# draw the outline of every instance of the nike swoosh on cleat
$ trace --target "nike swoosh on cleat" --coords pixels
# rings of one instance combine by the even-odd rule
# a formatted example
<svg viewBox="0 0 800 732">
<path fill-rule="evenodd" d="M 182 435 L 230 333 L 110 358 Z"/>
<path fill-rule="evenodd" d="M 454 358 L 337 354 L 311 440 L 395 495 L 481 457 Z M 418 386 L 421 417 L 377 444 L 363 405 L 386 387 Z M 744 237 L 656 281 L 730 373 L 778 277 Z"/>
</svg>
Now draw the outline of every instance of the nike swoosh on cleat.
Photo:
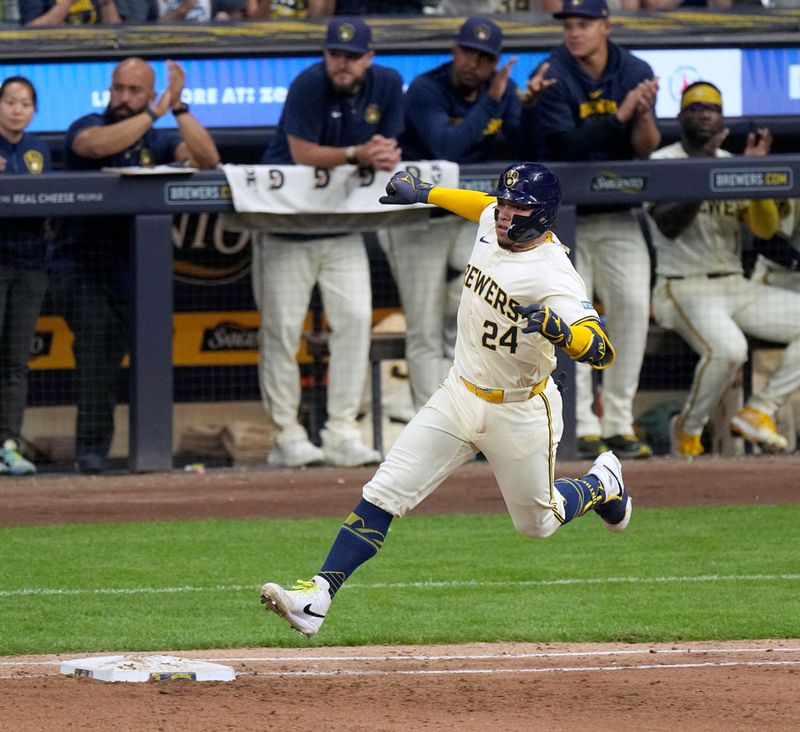
<svg viewBox="0 0 800 732">
<path fill-rule="evenodd" d="M 481 236 L 479 240 L 480 242 L 488 244 L 492 242 L 488 241 L 485 236 Z"/>
<path fill-rule="evenodd" d="M 616 480 L 621 491 L 625 489 L 622 488 L 622 482 L 621 477 L 618 476 L 611 468 L 607 468 L 612 476 Z M 621 498 L 621 494 L 619 497 Z"/>
<path fill-rule="evenodd" d="M 320 618 L 324 618 L 325 616 L 326 615 L 321 615 L 314 612 L 309 608 L 311 608 L 311 604 L 309 603 L 303 608 L 303 612 L 308 615 L 313 617 Z"/>
</svg>

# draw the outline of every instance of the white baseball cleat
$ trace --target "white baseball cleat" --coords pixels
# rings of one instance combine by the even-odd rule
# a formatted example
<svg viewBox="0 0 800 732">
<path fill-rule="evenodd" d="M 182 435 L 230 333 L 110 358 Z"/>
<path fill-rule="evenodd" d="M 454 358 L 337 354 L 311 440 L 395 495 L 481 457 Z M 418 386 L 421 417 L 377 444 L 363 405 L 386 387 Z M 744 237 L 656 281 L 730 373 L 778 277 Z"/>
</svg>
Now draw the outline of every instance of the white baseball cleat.
<svg viewBox="0 0 800 732">
<path fill-rule="evenodd" d="M 268 456 L 268 465 L 275 467 L 297 468 L 312 465 L 324 463 L 324 455 L 322 449 L 314 445 L 306 438 L 291 440 L 277 441 Z"/>
<path fill-rule="evenodd" d="M 596 476 L 602 484 L 606 495 L 606 500 L 594 509 L 600 516 L 609 530 L 615 532 L 623 532 L 630 521 L 632 510 L 632 501 L 623 483 L 621 463 L 611 450 L 599 454 L 588 473 Z"/>
<path fill-rule="evenodd" d="M 295 629 L 307 637 L 313 637 L 319 630 L 331 603 L 331 597 L 329 593 L 329 583 L 323 577 L 315 576 L 310 580 L 298 580 L 291 590 L 287 590 L 274 583 L 267 583 L 262 586 L 260 601 L 268 611 L 272 611 L 284 619 Z"/>
<path fill-rule="evenodd" d="M 341 467 L 354 467 L 378 463 L 382 460 L 380 453 L 364 444 L 358 436 L 350 435 L 338 440 L 326 430 L 322 430 L 322 438 L 324 458 L 329 465 Z"/>
</svg>

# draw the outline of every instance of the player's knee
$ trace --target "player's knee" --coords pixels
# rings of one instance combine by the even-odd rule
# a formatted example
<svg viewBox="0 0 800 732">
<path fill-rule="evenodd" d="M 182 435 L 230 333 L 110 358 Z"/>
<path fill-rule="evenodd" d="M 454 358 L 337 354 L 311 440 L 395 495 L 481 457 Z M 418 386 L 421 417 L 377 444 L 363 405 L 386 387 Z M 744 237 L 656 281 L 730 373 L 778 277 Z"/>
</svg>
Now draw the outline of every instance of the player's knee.
<svg viewBox="0 0 800 732">
<path fill-rule="evenodd" d="M 748 356 L 746 343 L 741 346 L 737 344 L 731 344 L 727 347 L 718 351 L 713 354 L 711 360 L 724 364 L 728 371 L 735 371 L 746 363 Z"/>
<path fill-rule="evenodd" d="M 549 537 L 557 530 L 558 526 L 557 522 L 538 522 L 514 520 L 515 529 L 520 533 L 530 539 L 543 539 Z"/>
<path fill-rule="evenodd" d="M 402 500 L 402 497 L 385 488 L 373 479 L 363 486 L 362 493 L 362 498 L 367 501 L 389 513 L 396 518 L 402 518 L 413 506 Z"/>
</svg>

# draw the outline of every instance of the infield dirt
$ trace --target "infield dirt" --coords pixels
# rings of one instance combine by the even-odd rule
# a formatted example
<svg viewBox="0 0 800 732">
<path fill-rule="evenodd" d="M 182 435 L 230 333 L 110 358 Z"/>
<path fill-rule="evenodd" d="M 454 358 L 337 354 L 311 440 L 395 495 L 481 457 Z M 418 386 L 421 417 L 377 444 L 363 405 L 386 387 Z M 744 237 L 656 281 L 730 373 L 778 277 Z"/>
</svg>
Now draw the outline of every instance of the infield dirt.
<svg viewBox="0 0 800 732">
<path fill-rule="evenodd" d="M 499 730 L 676 730 L 797 730 L 800 717 L 800 639 L 678 644 L 483 644 L 463 646 L 284 649 L 233 649 L 174 654 L 232 663 L 240 675 L 235 682 L 113 684 L 58 675 L 59 657 L 0 657 L 0 726 L 10 730 L 252 730 L 444 731 Z M 136 475 L 72 476 L 56 475 L 0 480 L 0 526 L 225 518 L 296 518 L 346 515 L 374 470 L 320 468 L 307 470 L 227 469 L 198 474 L 179 471 Z M 800 456 L 700 460 L 690 464 L 664 459 L 625 463 L 626 481 L 638 507 L 796 503 L 800 498 Z M 497 513 L 506 510 L 488 466 L 478 462 L 462 468 L 416 510 L 418 514 Z M 587 463 L 559 463 L 557 475 L 581 474 Z"/>
</svg>

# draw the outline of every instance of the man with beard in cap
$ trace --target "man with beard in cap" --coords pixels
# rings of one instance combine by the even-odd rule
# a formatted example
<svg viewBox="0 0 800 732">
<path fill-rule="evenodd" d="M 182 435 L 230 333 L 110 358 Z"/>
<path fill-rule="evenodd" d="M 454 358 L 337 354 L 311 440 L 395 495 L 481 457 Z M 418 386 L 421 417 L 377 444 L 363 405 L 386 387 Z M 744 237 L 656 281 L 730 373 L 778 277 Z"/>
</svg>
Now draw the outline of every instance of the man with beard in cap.
<svg viewBox="0 0 800 732">
<path fill-rule="evenodd" d="M 130 279 L 130 222 L 126 216 L 67 219 L 63 230 L 50 247 L 48 262 L 52 294 L 58 312 L 63 315 L 74 336 L 75 386 L 78 411 L 76 430 L 76 467 L 80 472 L 97 473 L 105 469 L 114 429 L 114 412 L 121 361 L 128 350 Z M 149 166 L 184 161 L 200 168 L 215 168 L 220 156 L 210 135 L 181 100 L 186 74 L 180 65 L 167 60 L 168 87 L 156 98 L 154 70 L 144 59 L 132 57 L 121 61 L 113 71 L 108 106 L 103 114 L 92 113 L 75 121 L 66 132 L 65 170 L 99 170 L 105 167 Z M 177 124 L 177 132 L 152 128 L 156 120 L 171 112 Z"/>
</svg>

